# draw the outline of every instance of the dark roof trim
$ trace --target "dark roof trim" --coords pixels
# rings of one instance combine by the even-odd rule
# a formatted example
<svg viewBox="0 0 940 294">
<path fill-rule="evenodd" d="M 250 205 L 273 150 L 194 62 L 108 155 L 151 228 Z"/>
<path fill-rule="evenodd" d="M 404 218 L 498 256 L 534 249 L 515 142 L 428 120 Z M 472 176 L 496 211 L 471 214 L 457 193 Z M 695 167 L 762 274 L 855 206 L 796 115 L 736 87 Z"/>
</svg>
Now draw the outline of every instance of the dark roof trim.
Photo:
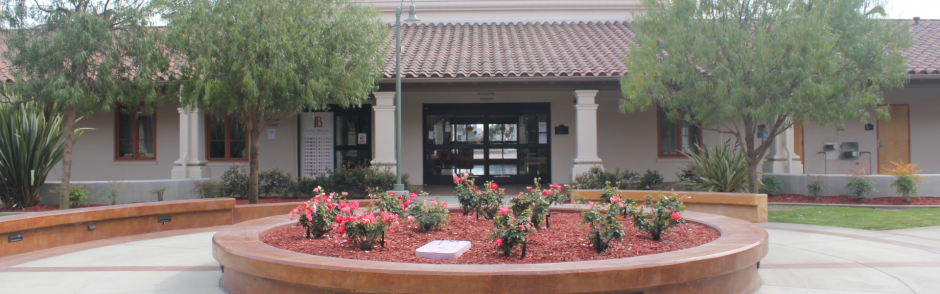
<svg viewBox="0 0 940 294">
<path fill-rule="evenodd" d="M 940 74 L 910 74 L 908 75 L 910 79 L 921 79 L 925 80 L 940 79 Z"/>
<path fill-rule="evenodd" d="M 402 77 L 402 83 L 464 83 L 487 82 L 572 82 L 583 81 L 587 82 L 602 81 L 618 81 L 622 76 L 567 76 L 563 77 L 466 77 L 444 78 L 416 78 Z M 394 83 L 396 78 L 381 78 L 378 83 Z"/>
</svg>

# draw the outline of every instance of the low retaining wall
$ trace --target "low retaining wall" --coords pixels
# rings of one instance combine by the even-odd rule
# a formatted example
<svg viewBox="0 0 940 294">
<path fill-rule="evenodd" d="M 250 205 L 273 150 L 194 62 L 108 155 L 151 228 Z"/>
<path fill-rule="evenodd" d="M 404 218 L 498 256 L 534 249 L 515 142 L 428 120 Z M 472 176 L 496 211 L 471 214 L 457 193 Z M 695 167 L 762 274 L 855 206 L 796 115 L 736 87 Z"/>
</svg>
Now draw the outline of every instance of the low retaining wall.
<svg viewBox="0 0 940 294">
<path fill-rule="evenodd" d="M 849 176 L 841 174 L 821 174 L 817 175 L 797 174 L 764 174 L 764 176 L 773 176 L 779 178 L 783 183 L 783 191 L 778 194 L 793 194 L 810 195 L 807 186 L 815 177 L 828 184 L 829 188 L 825 191 L 823 195 L 828 196 L 835 196 L 848 195 L 848 190 L 844 188 L 849 181 Z M 896 189 L 890 186 L 892 181 L 897 177 L 889 175 L 870 175 L 870 177 L 875 180 L 875 191 L 866 196 L 867 198 L 884 197 L 900 197 L 901 195 L 896 193 Z M 918 186 L 920 191 L 919 196 L 929 196 L 940 197 L 940 174 L 924 174 L 918 175 L 929 183 L 918 182 Z"/>
<path fill-rule="evenodd" d="M 682 199 L 687 211 L 692 211 L 708 213 L 732 217 L 755 223 L 768 222 L 767 194 L 732 193 L 675 191 L 619 190 L 617 194 L 626 199 L 633 199 L 639 201 L 644 201 L 647 195 L 658 196 L 660 192 L 667 196 L 675 193 L 679 196 L 688 196 L 692 198 Z M 602 190 L 572 190 L 572 197 L 582 196 L 590 200 L 600 200 L 599 194 Z"/>
<path fill-rule="evenodd" d="M 211 180 L 207 178 L 205 179 L 178 179 L 156 180 L 141 180 L 121 181 L 116 185 L 123 186 L 129 186 L 119 192 L 117 199 L 117 204 L 157 202 L 157 196 L 153 195 L 150 191 L 164 187 L 167 187 L 164 197 L 164 201 L 200 199 L 201 197 L 194 192 L 196 182 Z M 105 197 L 97 199 L 101 191 L 107 187 L 110 182 L 106 181 L 73 181 L 69 183 L 74 186 L 84 185 L 83 188 L 89 192 L 89 198 L 83 204 L 111 204 L 109 199 Z M 57 181 L 46 181 L 43 185 L 41 192 L 41 204 L 48 205 L 59 205 L 59 195 L 53 192 L 58 189 L 61 182 Z"/>
<path fill-rule="evenodd" d="M 279 215 L 285 215 L 302 202 L 290 202 L 269 204 L 237 205 L 235 199 L 229 198 L 206 199 L 156 202 L 107 206 L 32 213 L 26 213 L 0 218 L 0 257 L 108 238 L 172 230 L 229 225 L 255 219 Z M 371 205 L 372 200 L 358 200 L 361 206 Z M 158 218 L 170 216 L 170 222 L 160 223 Z M 22 240 L 10 242 L 18 237 Z M 94 225 L 94 230 L 90 229 L 89 225 Z"/>
<path fill-rule="evenodd" d="M 223 267 L 221 286 L 230 293 L 535 293 L 753 293 L 760 285 L 756 264 L 768 253 L 767 232 L 759 226 L 737 219 L 704 213 L 686 212 L 683 216 L 689 221 L 703 224 L 720 230 L 721 237 L 707 244 L 682 250 L 644 256 L 616 259 L 538 264 L 449 265 L 402 263 L 345 259 L 298 253 L 269 246 L 259 239 L 264 233 L 297 223 L 284 216 L 270 217 L 246 222 L 218 231 L 213 238 L 213 255 Z M 490 248 L 474 248 L 470 250 L 493 250 Z"/>
</svg>

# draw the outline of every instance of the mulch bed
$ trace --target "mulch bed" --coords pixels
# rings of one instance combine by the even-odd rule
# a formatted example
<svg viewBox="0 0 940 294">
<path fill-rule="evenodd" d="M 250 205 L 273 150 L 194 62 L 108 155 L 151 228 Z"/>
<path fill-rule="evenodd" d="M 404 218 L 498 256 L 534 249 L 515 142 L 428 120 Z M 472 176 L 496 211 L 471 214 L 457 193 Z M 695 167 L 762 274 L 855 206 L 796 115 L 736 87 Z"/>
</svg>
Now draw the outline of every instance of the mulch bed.
<svg viewBox="0 0 940 294">
<path fill-rule="evenodd" d="M 59 210 L 60 205 L 35 205 L 37 206 L 28 207 L 24 209 L 20 210 L 8 209 L 0 209 L 0 212 L 35 212 L 54 211 Z M 105 206 L 100 204 L 92 204 L 90 205 L 81 205 L 74 207 L 70 208 L 83 208 L 92 207 Z"/>
<path fill-rule="evenodd" d="M 793 194 L 783 194 L 768 197 L 768 202 L 789 203 L 835 204 L 877 205 L 940 205 L 940 197 L 911 197 L 911 202 L 904 202 L 902 197 L 880 197 L 867 199 L 863 202 L 860 202 L 853 197 L 849 196 L 821 196 L 819 201 L 812 196 Z"/>
<path fill-rule="evenodd" d="M 334 233 L 331 238 L 325 237 L 318 240 L 304 238 L 303 227 L 292 226 L 275 230 L 261 238 L 263 242 L 278 248 L 303 253 L 324 256 L 363 260 L 437 264 L 527 264 L 611 259 L 653 254 L 695 247 L 715 240 L 720 236 L 719 232 L 709 227 L 691 222 L 673 227 L 669 234 L 664 235 L 662 242 L 652 241 L 647 233 L 637 231 L 628 218 L 622 221 L 626 235 L 623 243 L 612 242 L 608 252 L 597 254 L 585 241 L 585 226 L 580 224 L 582 215 L 575 213 L 554 213 L 551 217 L 551 229 L 543 229 L 529 235 L 526 258 L 519 259 L 520 249 L 514 249 L 512 258 L 498 255 L 493 242 L 488 237 L 493 228 L 490 220 L 452 213 L 447 228 L 438 231 L 420 232 L 403 223 L 401 229 L 387 235 L 385 248 L 378 247 L 372 251 L 361 251 Z M 472 242 L 472 248 L 456 260 L 439 260 L 416 257 L 414 250 L 434 240 L 464 240 Z"/>
</svg>

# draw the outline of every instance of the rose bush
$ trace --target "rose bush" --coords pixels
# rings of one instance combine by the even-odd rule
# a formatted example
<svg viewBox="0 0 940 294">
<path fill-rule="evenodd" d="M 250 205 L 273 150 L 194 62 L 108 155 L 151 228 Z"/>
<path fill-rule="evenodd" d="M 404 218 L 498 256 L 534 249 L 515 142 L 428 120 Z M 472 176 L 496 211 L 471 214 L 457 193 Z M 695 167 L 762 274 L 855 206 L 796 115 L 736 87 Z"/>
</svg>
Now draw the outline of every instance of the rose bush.
<svg viewBox="0 0 940 294">
<path fill-rule="evenodd" d="M 463 215 L 468 215 L 473 210 L 477 208 L 479 201 L 479 195 L 480 191 L 475 187 L 475 180 L 469 178 L 469 173 L 464 173 L 459 176 L 457 174 L 453 175 L 453 180 L 456 185 L 455 190 L 455 194 L 457 197 L 463 211 Z"/>
<path fill-rule="evenodd" d="M 492 219 L 493 226 L 495 230 L 491 234 L 491 238 L 497 251 L 505 256 L 510 256 L 513 248 L 520 247 L 522 251 L 520 258 L 524 258 L 526 253 L 526 240 L 527 234 L 535 230 L 531 223 L 531 218 L 530 211 L 526 211 L 518 217 L 514 216 L 507 207 L 500 207 L 498 212 Z"/>
<path fill-rule="evenodd" d="M 632 200 L 624 200 L 615 195 L 609 199 L 609 203 L 602 204 L 591 202 L 589 204 L 591 208 L 582 212 L 582 224 L 587 224 L 587 238 L 588 242 L 594 249 L 598 253 L 607 252 L 611 241 L 622 241 L 625 234 L 620 221 L 620 217 L 621 211 L 630 210 L 635 202 Z"/>
<path fill-rule="evenodd" d="M 384 240 L 385 234 L 394 232 L 395 227 L 399 226 L 398 215 L 384 211 L 377 212 L 379 213 L 371 212 L 364 213 L 360 212 L 349 215 L 335 217 L 337 232 L 348 237 L 348 241 L 357 247 L 362 250 L 373 250 L 376 244 L 384 247 Z"/>
<path fill-rule="evenodd" d="M 426 199 L 419 202 L 415 202 L 410 205 L 407 212 L 408 218 L 420 231 L 427 231 L 440 229 L 446 226 L 449 219 L 449 211 L 446 203 L 440 202 L 439 199 L 433 200 L 428 203 Z M 422 196 L 426 196 L 425 192 Z"/>
<path fill-rule="evenodd" d="M 680 197 L 675 194 L 667 197 L 660 192 L 658 197 L 646 196 L 644 203 L 628 210 L 628 214 L 633 217 L 634 226 L 640 231 L 647 232 L 654 241 L 661 241 L 662 233 L 668 233 L 669 228 L 675 225 L 680 224 L 685 222 L 680 213 L 685 209 Z"/>
<path fill-rule="evenodd" d="M 335 221 L 342 214 L 348 214 L 359 207 L 359 203 L 356 201 L 349 202 L 337 200 L 337 196 L 335 193 L 325 194 L 320 187 L 313 189 L 314 194 L 313 198 L 298 206 L 289 213 L 290 220 L 298 219 L 298 224 L 304 227 L 307 239 L 311 237 L 318 239 L 333 229 Z"/>
</svg>

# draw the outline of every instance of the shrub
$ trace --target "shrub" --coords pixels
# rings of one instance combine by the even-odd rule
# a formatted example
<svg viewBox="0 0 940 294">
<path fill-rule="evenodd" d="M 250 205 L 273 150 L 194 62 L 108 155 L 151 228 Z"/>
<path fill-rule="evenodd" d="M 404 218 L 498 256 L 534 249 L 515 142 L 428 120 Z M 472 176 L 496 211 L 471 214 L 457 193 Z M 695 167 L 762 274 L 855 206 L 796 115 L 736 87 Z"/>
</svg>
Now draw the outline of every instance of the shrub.
<svg viewBox="0 0 940 294">
<path fill-rule="evenodd" d="M 81 205 L 89 198 L 90 194 L 87 190 L 84 189 L 85 185 L 73 185 L 75 186 L 70 186 L 69 191 L 69 207 L 75 207 Z M 58 187 L 51 192 L 58 194 Z"/>
<path fill-rule="evenodd" d="M 778 177 L 772 176 L 763 176 L 761 179 L 761 185 L 760 192 L 772 196 L 777 194 L 783 190 L 783 183 Z"/>
<path fill-rule="evenodd" d="M 658 170 L 651 170 L 647 169 L 645 174 L 640 177 L 638 182 L 636 183 L 635 188 L 639 190 L 650 190 L 655 189 L 663 182 L 664 178 L 659 172 Z"/>
<path fill-rule="evenodd" d="M 410 204 L 416 199 L 417 195 L 414 193 L 410 193 L 410 195 L 403 195 L 405 194 L 396 195 L 392 192 L 382 192 L 369 196 L 375 200 L 375 209 L 382 211 L 386 211 L 398 215 L 405 215 L 406 212 Z"/>
<path fill-rule="evenodd" d="M 674 194 L 667 197 L 660 192 L 658 197 L 647 196 L 645 201 L 635 209 L 631 208 L 628 212 L 633 218 L 634 225 L 639 231 L 643 231 L 648 233 L 654 241 L 661 241 L 662 233 L 668 233 L 669 228 L 677 224 L 680 224 L 685 222 L 680 213 L 685 209 L 684 205 L 679 197 Z"/>
<path fill-rule="evenodd" d="M 705 148 L 701 148 L 701 154 L 697 153 L 686 153 L 685 155 L 692 159 L 692 173 L 697 177 L 697 181 L 685 182 L 681 184 L 690 186 L 697 190 L 713 192 L 743 192 L 748 190 L 747 162 L 745 157 L 742 152 L 737 152 L 730 142 L 731 141 L 727 141 L 722 144 L 718 144 Z"/>
<path fill-rule="evenodd" d="M 0 180 L 2 191 L 0 191 L 0 201 L 5 209 L 30 207 L 39 204 L 41 199 L 40 194 L 42 186 L 49 172 L 53 170 L 55 164 L 61 160 L 64 154 L 64 147 L 61 115 L 52 115 L 46 116 L 43 104 L 33 102 L 19 103 L 12 103 L 0 102 Z M 73 142 L 77 141 L 83 131 L 76 131 Z"/>
<path fill-rule="evenodd" d="M 412 203 L 408 208 L 408 217 L 411 222 L 416 225 L 417 229 L 424 231 L 438 230 L 446 226 L 449 219 L 449 211 L 446 203 L 440 202 L 438 198 L 427 203 L 427 200 Z M 425 192 L 420 196 L 428 196 Z"/>
<path fill-rule="evenodd" d="M 807 186 L 808 192 L 818 201 L 820 197 L 829 187 L 829 185 L 823 181 L 821 177 L 810 176 L 811 181 Z"/>
<path fill-rule="evenodd" d="M 516 218 L 526 213 L 530 214 L 532 224 L 536 229 L 540 229 L 543 222 L 546 216 L 549 212 L 549 207 L 552 200 L 549 198 L 552 194 L 552 189 L 548 189 L 542 190 L 538 181 L 540 179 L 535 179 L 535 188 L 527 187 L 527 192 L 520 192 L 517 196 L 510 199 L 510 208 Z"/>
<path fill-rule="evenodd" d="M 694 187 L 698 185 L 702 182 L 698 178 L 694 173 L 694 165 L 690 164 L 680 168 L 680 171 L 676 175 L 679 180 L 679 184 L 687 187 L 691 189 L 696 188 Z"/>
<path fill-rule="evenodd" d="M 298 179 L 292 183 L 288 193 L 285 193 L 285 196 L 296 198 L 308 198 L 313 196 L 312 190 L 318 187 L 330 187 L 330 181 L 328 175 L 319 175 L 315 177 L 303 177 Z"/>
<path fill-rule="evenodd" d="M 865 200 L 865 196 L 871 192 L 875 191 L 874 184 L 874 180 L 866 175 L 863 168 L 862 170 L 855 172 L 851 173 L 848 178 L 849 180 L 845 187 L 848 191 L 849 196 L 855 197 L 857 201 L 861 202 Z"/>
<path fill-rule="evenodd" d="M 469 178 L 469 173 L 464 173 L 460 176 L 455 174 L 453 177 L 454 182 L 456 185 L 455 190 L 455 194 L 457 197 L 464 215 L 468 215 L 470 211 L 476 209 L 479 203 L 480 197 L 479 198 L 480 191 L 475 186 L 475 180 Z"/>
<path fill-rule="evenodd" d="M 215 198 L 221 195 L 221 186 L 220 182 L 216 180 L 210 179 L 210 180 L 194 182 L 194 187 L 192 192 L 198 195 L 203 198 Z"/>
<path fill-rule="evenodd" d="M 630 189 L 634 183 L 638 181 L 639 177 L 639 173 L 626 170 L 622 172 L 619 167 L 613 172 L 604 171 L 601 166 L 593 166 L 587 172 L 577 175 L 574 182 L 571 186 L 575 189 L 603 189 L 607 182 L 613 183 L 613 185 L 621 189 Z"/>
<path fill-rule="evenodd" d="M 232 164 L 223 174 L 220 179 L 219 195 L 225 197 L 247 197 L 249 190 L 249 182 L 248 171 L 245 166 L 238 164 Z"/>
<path fill-rule="evenodd" d="M 164 195 L 166 191 L 168 188 L 168 186 L 163 186 L 163 187 L 155 189 L 150 191 L 153 195 L 157 196 L 157 200 L 160 201 L 164 201 Z"/>
<path fill-rule="evenodd" d="M 318 193 L 313 198 L 298 206 L 289 213 L 289 219 L 294 220 L 295 215 L 298 219 L 298 224 L 302 226 L 305 230 L 306 238 L 312 238 L 319 239 L 334 228 L 334 224 L 341 221 L 345 215 L 351 215 L 355 209 L 358 209 L 359 203 L 355 201 L 348 202 L 338 201 L 335 192 L 328 195 L 320 189 L 315 189 L 313 193 Z"/>
<path fill-rule="evenodd" d="M 599 205 L 596 203 L 591 202 L 591 209 L 582 212 L 582 224 L 588 224 L 587 239 L 597 253 L 601 253 L 607 251 L 611 241 L 622 241 L 624 234 L 619 216 L 621 211 L 628 210 L 629 205 L 633 203 L 621 200 L 619 196 L 613 196 L 610 203 Z"/>
<path fill-rule="evenodd" d="M 892 169 L 886 169 L 887 173 L 896 176 L 896 179 L 892 181 L 891 186 L 895 188 L 897 193 L 902 195 L 904 202 L 911 202 L 911 196 L 917 196 L 919 193 L 919 189 L 917 183 L 918 181 L 928 183 L 916 174 L 923 170 L 913 170 L 920 164 L 912 163 L 904 164 L 899 161 L 897 162 L 892 162 L 896 167 Z"/>
<path fill-rule="evenodd" d="M 487 219 L 492 219 L 496 214 L 503 201 L 505 193 L 505 190 L 501 188 L 493 181 L 489 181 L 484 184 L 485 189 L 480 194 L 477 211 L 478 215 L 481 214 Z"/>
<path fill-rule="evenodd" d="M 386 211 L 380 211 L 377 216 L 375 212 L 361 213 L 356 213 L 350 216 L 336 218 L 338 225 L 338 231 L 348 237 L 350 242 L 362 250 L 372 250 L 378 244 L 384 247 L 384 238 L 385 234 L 394 232 L 394 228 L 399 224 L 397 214 L 393 214 Z"/>
<path fill-rule="evenodd" d="M 396 174 L 387 169 L 380 170 L 367 166 L 345 166 L 329 172 L 329 186 L 325 186 L 328 191 L 348 191 L 352 198 L 364 198 L 368 196 L 370 190 L 379 193 L 391 190 L 396 181 Z M 410 190 L 411 186 L 408 174 L 402 174 L 402 182 L 406 190 Z"/>
<path fill-rule="evenodd" d="M 258 176 L 259 184 L 259 194 L 266 195 L 270 197 L 283 195 L 291 189 L 294 183 L 293 177 L 276 168 L 264 172 L 260 172 Z"/>
<path fill-rule="evenodd" d="M 103 189 L 99 194 L 98 198 L 96 198 L 96 203 L 103 197 L 107 197 L 110 201 L 110 205 L 117 205 L 116 200 L 119 196 L 119 192 L 134 185 L 133 184 L 127 185 L 123 185 L 123 181 L 113 180 L 109 180 L 108 186 Z"/>
<path fill-rule="evenodd" d="M 492 218 L 494 230 L 491 234 L 490 239 L 494 241 L 497 252 L 506 256 L 510 256 L 513 248 L 520 247 L 522 251 L 521 258 L 525 258 L 526 252 L 527 233 L 535 230 L 531 223 L 530 209 L 524 212 L 517 217 L 510 213 L 510 209 L 506 207 L 500 207 L 497 215 Z"/>
</svg>

